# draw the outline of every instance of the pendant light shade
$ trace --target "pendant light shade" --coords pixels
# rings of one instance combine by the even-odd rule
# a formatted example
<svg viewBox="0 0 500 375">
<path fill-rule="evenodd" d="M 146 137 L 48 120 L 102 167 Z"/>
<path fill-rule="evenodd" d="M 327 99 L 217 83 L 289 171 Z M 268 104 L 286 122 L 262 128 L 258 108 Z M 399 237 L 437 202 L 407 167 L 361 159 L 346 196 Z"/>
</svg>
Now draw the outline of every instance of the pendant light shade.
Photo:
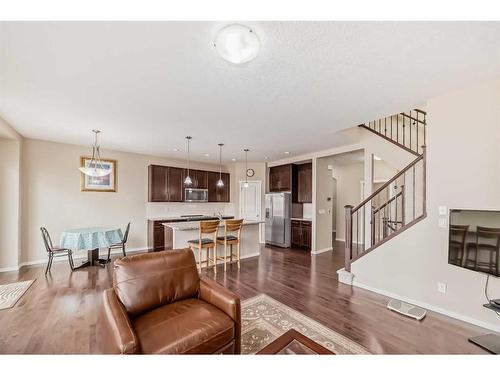
<svg viewBox="0 0 500 375">
<path fill-rule="evenodd" d="M 103 177 L 108 175 L 111 173 L 111 169 L 104 168 L 100 155 L 100 147 L 97 140 L 97 137 L 100 132 L 99 130 L 92 130 L 94 133 L 94 142 L 92 146 L 92 157 L 89 166 L 80 167 L 79 170 L 86 175 L 92 177 Z"/>
<path fill-rule="evenodd" d="M 247 175 L 248 167 L 248 152 L 251 150 L 247 149 L 244 149 L 245 155 L 245 179 L 244 188 L 248 188 L 249 187 L 248 178 L 248 173 Z"/>
<path fill-rule="evenodd" d="M 190 177 L 190 140 L 193 138 L 190 136 L 186 136 L 187 142 L 187 175 L 184 181 L 184 183 L 187 187 L 188 186 L 192 185 L 192 181 Z"/>
<path fill-rule="evenodd" d="M 219 180 L 218 180 L 216 185 L 220 188 L 224 187 L 224 183 L 222 179 L 222 147 L 224 146 L 223 142 L 218 144 L 219 148 Z"/>
</svg>

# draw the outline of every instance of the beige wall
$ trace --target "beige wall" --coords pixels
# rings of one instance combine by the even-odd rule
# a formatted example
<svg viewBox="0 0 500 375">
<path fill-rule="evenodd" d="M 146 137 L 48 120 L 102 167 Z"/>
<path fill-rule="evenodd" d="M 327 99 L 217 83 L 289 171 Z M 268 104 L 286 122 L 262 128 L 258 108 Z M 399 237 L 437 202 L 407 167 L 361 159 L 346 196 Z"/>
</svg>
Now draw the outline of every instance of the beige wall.
<svg viewBox="0 0 500 375">
<path fill-rule="evenodd" d="M 428 114 L 427 141 L 428 148 L 427 181 L 428 215 L 426 219 L 353 264 L 354 282 L 380 292 L 399 297 L 462 319 L 500 331 L 500 321 L 497 315 L 481 306 L 485 303 L 484 290 L 486 275 L 448 265 L 447 260 L 447 247 L 448 229 L 438 227 L 438 207 L 490 209 L 500 210 L 500 174 L 497 169 L 500 164 L 500 80 L 457 91 L 429 100 L 427 108 Z M 500 297 L 500 280 L 491 279 L 488 293 L 493 297 Z M 447 283 L 447 293 L 443 294 L 437 291 L 437 282 Z"/>
<path fill-rule="evenodd" d="M 37 140 L 25 139 L 23 150 L 23 176 L 22 197 L 23 207 L 22 240 L 23 253 L 22 262 L 35 262 L 47 258 L 42 244 L 39 227 L 44 225 L 52 235 L 54 242 L 58 242 L 59 237 L 63 229 L 92 226 L 116 226 L 123 227 L 131 220 L 131 229 L 128 246 L 132 249 L 141 249 L 147 247 L 147 225 L 146 216 L 153 212 L 173 216 L 179 209 L 179 203 L 165 203 L 155 204 L 154 209 L 147 202 L 147 166 L 151 163 L 184 167 L 186 161 L 106 150 L 101 151 L 103 158 L 117 159 L 117 193 L 80 192 L 80 174 L 78 170 L 80 156 L 89 154 L 90 148 Z M 218 171 L 218 165 L 192 163 L 192 167 Z M 226 205 L 215 207 L 211 204 L 202 207 L 209 210 L 224 209 Z M 197 206 L 189 205 L 191 210 L 197 211 Z"/>
<path fill-rule="evenodd" d="M 20 192 L 20 168 L 21 142 L 13 139 L 0 138 L 0 269 L 7 270 L 16 268 L 19 262 L 20 244 L 20 232 L 19 228 L 20 216 L 20 202 L 19 198 Z"/>
</svg>

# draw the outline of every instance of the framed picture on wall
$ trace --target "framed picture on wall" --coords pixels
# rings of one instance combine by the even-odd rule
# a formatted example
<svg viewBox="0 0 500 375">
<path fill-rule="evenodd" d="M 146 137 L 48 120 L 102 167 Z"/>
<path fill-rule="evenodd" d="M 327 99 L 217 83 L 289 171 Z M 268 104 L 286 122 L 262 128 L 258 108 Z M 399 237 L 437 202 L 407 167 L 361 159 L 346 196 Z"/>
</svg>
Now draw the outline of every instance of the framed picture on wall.
<svg viewBox="0 0 500 375">
<path fill-rule="evenodd" d="M 103 168 L 111 170 L 111 173 L 105 176 L 99 177 L 94 177 L 88 176 L 81 172 L 81 177 L 80 181 L 81 187 L 81 191 L 96 192 L 116 192 L 116 174 L 117 172 L 116 167 L 117 163 L 116 160 L 106 159 L 102 159 Z M 80 159 L 80 163 L 81 167 L 91 167 L 91 157 L 83 157 L 83 155 Z"/>
</svg>

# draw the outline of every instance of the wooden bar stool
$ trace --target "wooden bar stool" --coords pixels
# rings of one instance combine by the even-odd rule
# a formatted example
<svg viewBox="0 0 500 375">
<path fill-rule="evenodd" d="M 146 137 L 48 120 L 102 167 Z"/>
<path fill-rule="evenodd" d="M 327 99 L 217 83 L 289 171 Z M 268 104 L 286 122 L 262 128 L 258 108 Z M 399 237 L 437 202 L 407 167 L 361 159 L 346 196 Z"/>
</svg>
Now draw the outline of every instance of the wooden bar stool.
<svg viewBox="0 0 500 375">
<path fill-rule="evenodd" d="M 216 274 L 216 243 L 218 231 L 219 223 L 219 219 L 214 221 L 200 221 L 199 226 L 199 239 L 188 240 L 188 245 L 194 252 L 194 249 L 198 249 L 198 266 L 200 273 L 201 271 L 202 263 L 206 263 L 208 268 L 210 265 L 210 260 L 213 260 L 214 270 Z M 206 250 L 206 261 L 202 261 L 202 250 Z M 213 258 L 210 258 L 210 249 L 213 249 Z M 204 237 L 204 235 L 208 235 L 213 238 Z"/>
<path fill-rule="evenodd" d="M 224 231 L 224 235 L 217 238 L 217 244 L 221 244 L 224 245 L 224 256 L 218 257 L 215 249 L 216 259 L 224 261 L 224 272 L 227 268 L 228 259 L 233 263 L 233 245 L 237 245 L 236 260 L 239 270 L 240 266 L 240 253 L 241 235 L 241 231 L 243 224 L 243 219 L 236 219 L 228 220 L 225 220 Z M 230 248 L 230 253 L 228 256 L 227 252 L 228 244 Z"/>
</svg>

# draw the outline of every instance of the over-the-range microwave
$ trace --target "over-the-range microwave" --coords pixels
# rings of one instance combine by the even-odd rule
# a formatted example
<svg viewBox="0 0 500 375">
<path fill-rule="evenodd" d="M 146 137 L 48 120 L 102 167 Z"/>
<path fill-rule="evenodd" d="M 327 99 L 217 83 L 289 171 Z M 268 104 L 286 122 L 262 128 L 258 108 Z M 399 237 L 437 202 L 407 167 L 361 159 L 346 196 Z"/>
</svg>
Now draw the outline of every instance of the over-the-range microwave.
<svg viewBox="0 0 500 375">
<path fill-rule="evenodd" d="M 208 202 L 208 189 L 185 188 L 184 201 L 187 202 Z"/>
</svg>

